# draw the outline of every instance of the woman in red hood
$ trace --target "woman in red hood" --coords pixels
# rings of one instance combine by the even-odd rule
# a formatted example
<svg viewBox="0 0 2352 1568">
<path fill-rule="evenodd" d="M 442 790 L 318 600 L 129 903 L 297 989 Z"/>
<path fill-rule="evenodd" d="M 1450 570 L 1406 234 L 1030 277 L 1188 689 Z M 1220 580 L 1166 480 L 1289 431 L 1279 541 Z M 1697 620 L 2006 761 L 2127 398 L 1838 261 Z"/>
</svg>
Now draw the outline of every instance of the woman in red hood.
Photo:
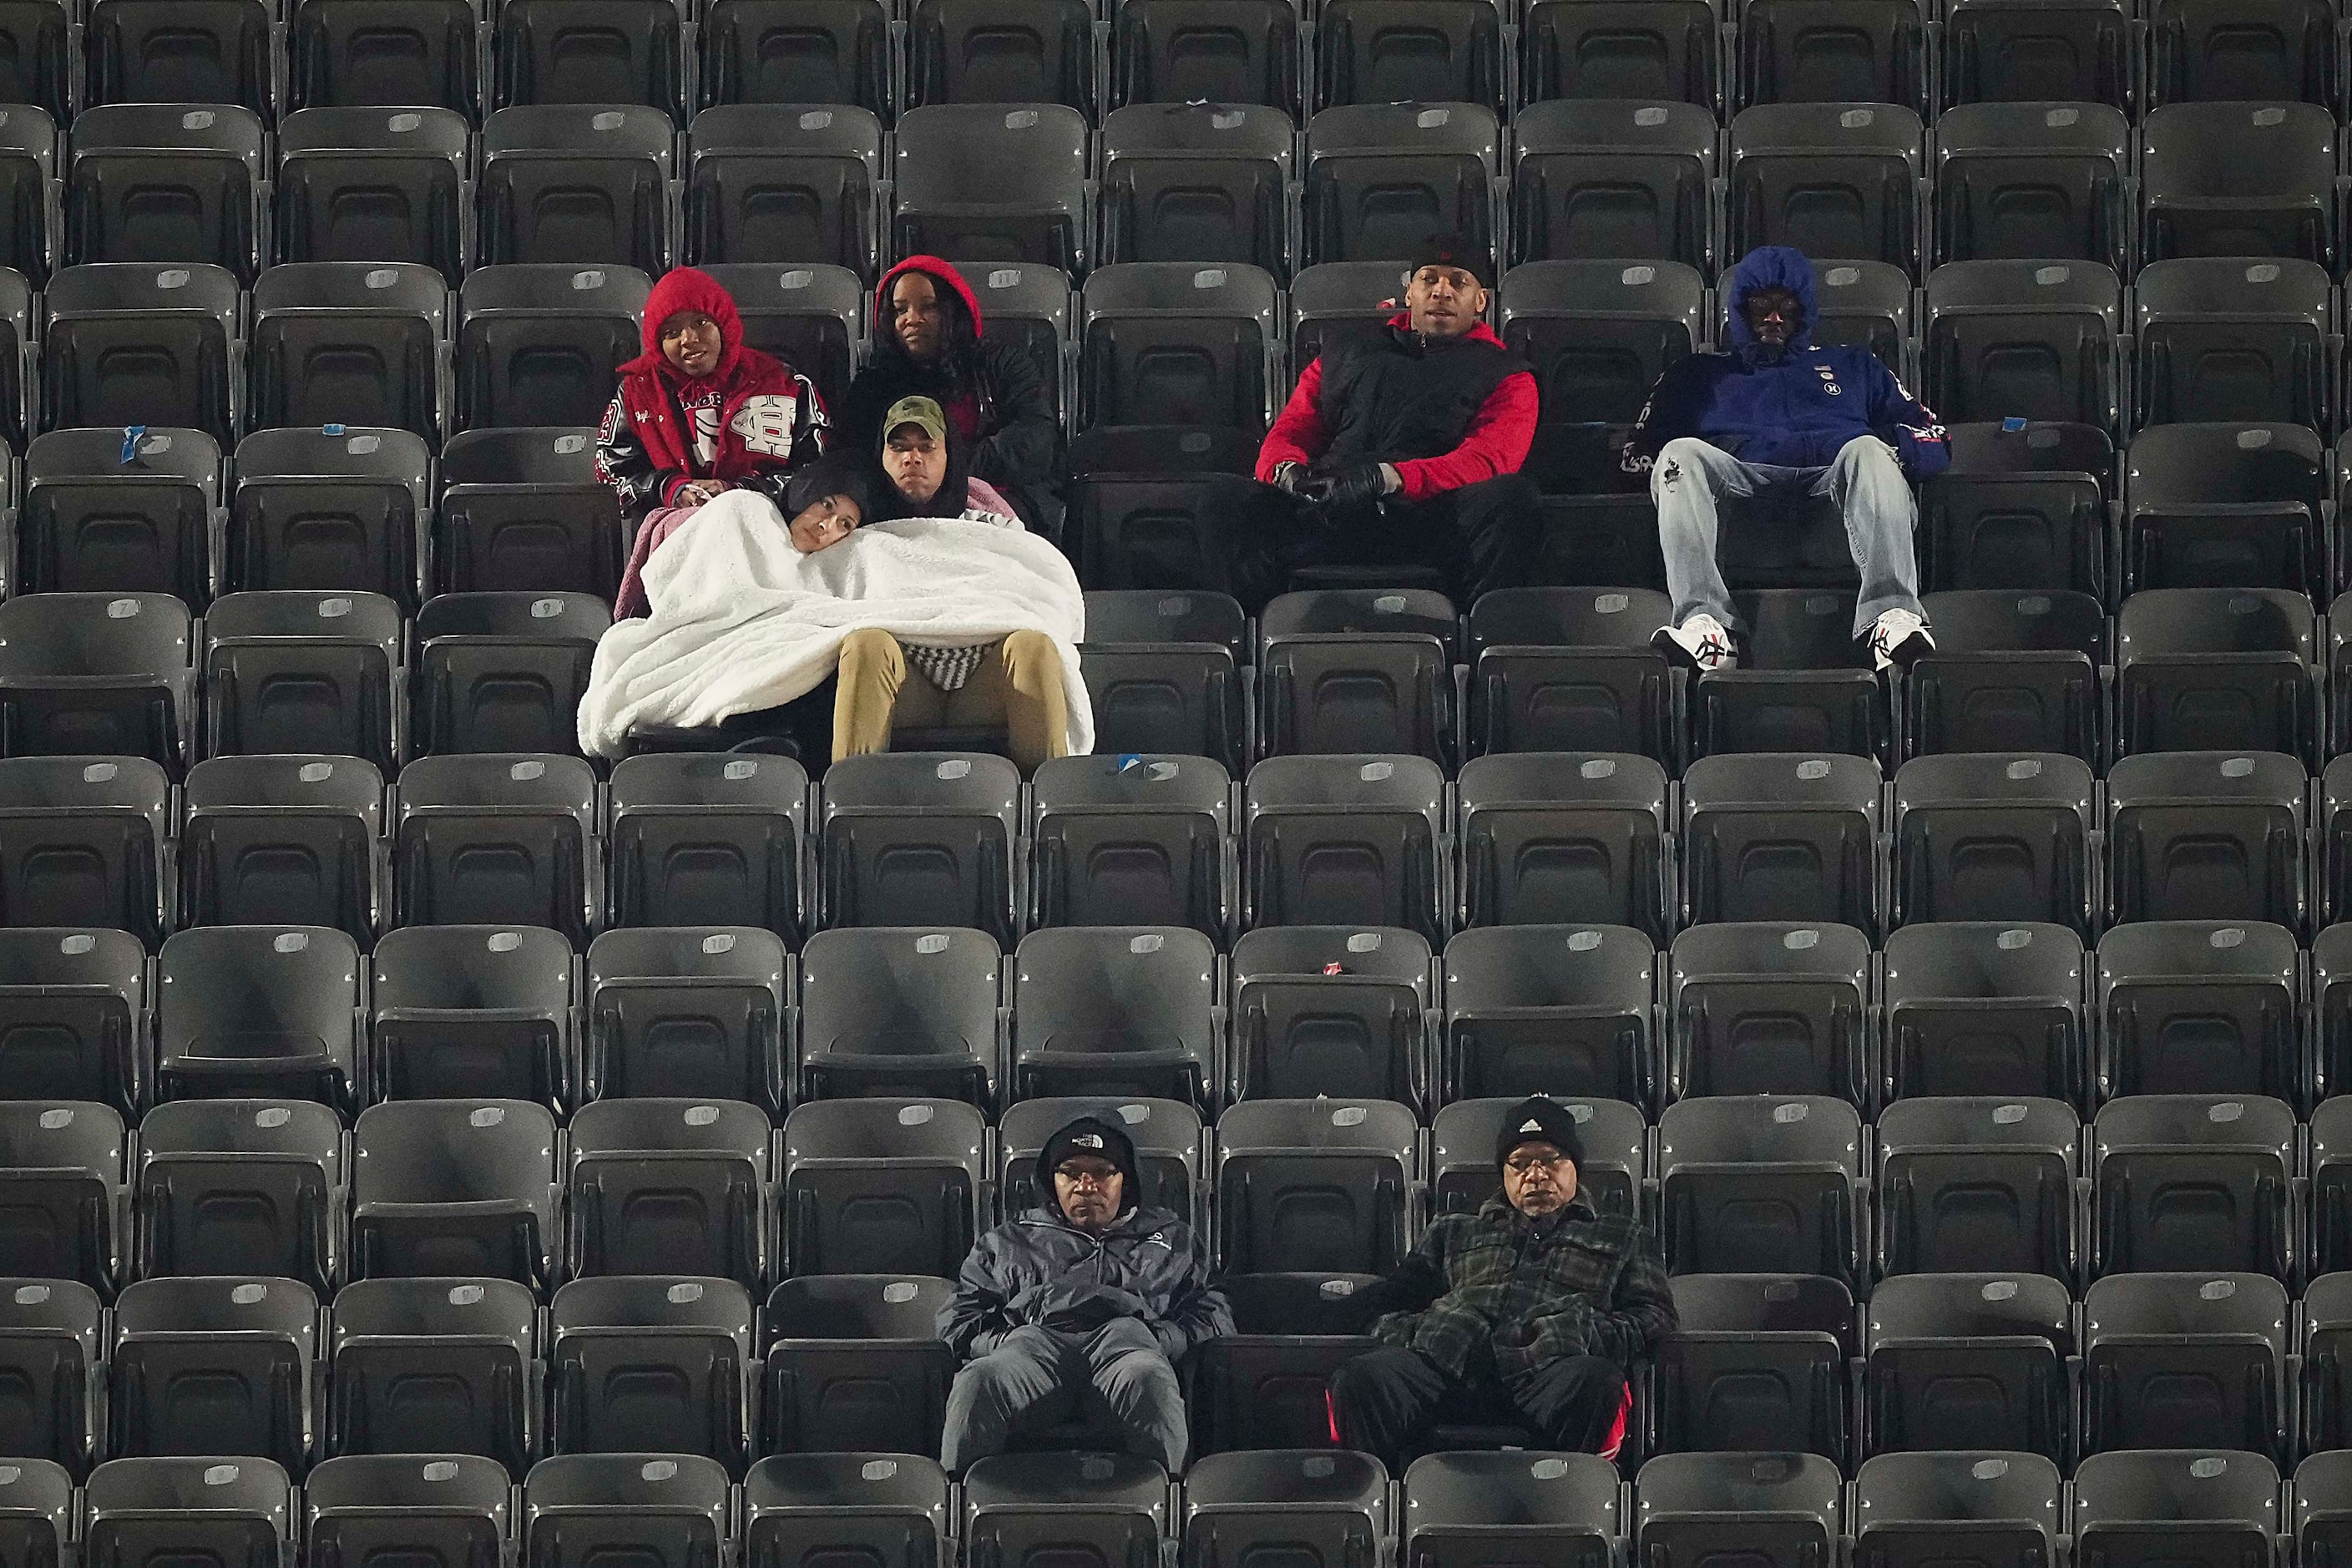
<svg viewBox="0 0 2352 1568">
<path fill-rule="evenodd" d="M 1017 344 L 985 342 L 978 300 L 955 266 L 934 256 L 908 256 L 885 274 L 875 293 L 872 357 L 851 383 L 841 414 L 841 433 L 848 450 L 879 450 L 886 411 L 908 397 L 928 397 L 941 405 L 969 460 L 969 473 L 1000 490 L 1032 530 L 1058 533 L 1063 509 L 1055 489 L 1060 463 L 1059 428 L 1045 378 L 1029 354 Z"/>
<path fill-rule="evenodd" d="M 614 489 L 633 530 L 656 509 L 696 506 L 730 489 L 754 488 L 782 507 L 786 482 L 794 468 L 821 456 L 826 446 L 828 416 L 813 384 L 790 366 L 745 344 L 735 302 L 718 281 L 700 270 L 680 267 L 666 274 L 649 294 L 643 322 L 644 353 L 619 367 L 619 386 L 600 427 L 596 461 L 599 477 Z"/>
</svg>

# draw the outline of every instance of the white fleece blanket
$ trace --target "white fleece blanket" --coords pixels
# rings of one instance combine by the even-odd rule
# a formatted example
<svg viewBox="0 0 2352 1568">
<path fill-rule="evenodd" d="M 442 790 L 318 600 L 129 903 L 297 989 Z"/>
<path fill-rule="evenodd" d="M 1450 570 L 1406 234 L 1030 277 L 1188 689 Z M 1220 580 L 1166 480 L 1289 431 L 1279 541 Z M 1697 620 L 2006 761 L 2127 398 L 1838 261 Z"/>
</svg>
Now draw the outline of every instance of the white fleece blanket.
<svg viewBox="0 0 2352 1568">
<path fill-rule="evenodd" d="M 578 719 L 580 743 L 589 754 L 617 755 L 634 724 L 701 726 L 790 700 L 817 688 L 835 669 L 842 640 L 850 630 L 876 626 L 911 641 L 953 647 L 993 641 L 1015 630 L 1034 629 L 1052 637 L 1062 660 L 1071 752 L 1087 753 L 1093 744 L 1091 712 L 1076 646 L 1084 634 L 1084 595 L 1066 557 L 1043 537 L 958 518 L 910 519 L 874 524 L 813 555 L 795 551 L 775 505 L 752 490 L 732 490 L 704 505 L 651 553 L 642 574 L 652 613 L 615 624 L 600 640 Z"/>
</svg>

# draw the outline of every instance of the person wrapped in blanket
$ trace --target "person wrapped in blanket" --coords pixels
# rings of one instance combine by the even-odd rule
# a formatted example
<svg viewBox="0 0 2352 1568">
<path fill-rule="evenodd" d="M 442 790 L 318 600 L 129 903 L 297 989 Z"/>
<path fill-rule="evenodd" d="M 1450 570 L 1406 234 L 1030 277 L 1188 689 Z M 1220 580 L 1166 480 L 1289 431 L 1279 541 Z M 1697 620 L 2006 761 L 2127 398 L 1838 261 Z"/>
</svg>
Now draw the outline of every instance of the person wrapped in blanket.
<svg viewBox="0 0 2352 1568">
<path fill-rule="evenodd" d="M 849 633 L 839 652 L 833 759 L 888 750 L 893 727 L 1006 727 L 1012 759 L 1027 773 L 1044 760 L 1067 754 L 1067 719 L 1060 659 L 1051 638 L 1037 630 L 1019 630 L 993 642 L 956 647 L 905 642 L 887 631 L 868 627 Z M 1017 529 L 1023 525 L 1009 501 L 988 482 L 969 473 L 969 451 L 958 429 L 937 399 L 920 395 L 902 398 L 889 407 L 880 422 L 878 453 L 885 480 L 877 499 L 882 518 L 943 517 Z"/>
<path fill-rule="evenodd" d="M 599 478 L 615 491 L 634 544 L 623 601 L 646 554 L 694 507 L 730 489 L 747 488 L 766 495 L 789 518 L 786 488 L 793 472 L 824 454 L 829 418 L 813 383 L 793 367 L 745 343 L 738 309 L 723 286 L 701 270 L 680 267 L 665 275 L 648 296 L 642 327 L 644 353 L 618 367 L 619 385 L 600 426 L 595 463 Z M 617 603 L 618 614 L 644 614 L 642 595 L 633 608 Z"/>
</svg>

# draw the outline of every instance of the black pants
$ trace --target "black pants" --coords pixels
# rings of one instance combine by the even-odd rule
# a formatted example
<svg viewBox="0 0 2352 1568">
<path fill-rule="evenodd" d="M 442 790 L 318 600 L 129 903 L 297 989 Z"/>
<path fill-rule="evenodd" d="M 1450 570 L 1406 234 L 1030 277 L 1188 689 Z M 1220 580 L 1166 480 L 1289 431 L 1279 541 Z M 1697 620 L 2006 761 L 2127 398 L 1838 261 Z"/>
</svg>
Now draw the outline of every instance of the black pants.
<svg viewBox="0 0 2352 1568">
<path fill-rule="evenodd" d="M 1540 497 L 1532 480 L 1514 473 L 1410 502 L 1396 497 L 1327 517 L 1305 506 L 1297 509 L 1286 571 L 1317 566 L 1419 566 L 1437 572 L 1458 608 L 1466 610 L 1479 595 L 1496 588 L 1534 584 L 1540 527 Z M 1285 584 L 1270 583 L 1270 592 L 1282 592 Z"/>
<path fill-rule="evenodd" d="M 1413 1350 L 1388 1346 L 1350 1359 L 1335 1370 L 1329 1384 L 1332 1417 L 1342 1447 L 1375 1454 L 1398 1475 L 1414 1441 L 1438 1424 L 1523 1424 L 1533 1428 L 1538 1443 L 1559 1451 L 1598 1452 L 1615 1425 L 1623 1395 L 1624 1375 L 1616 1363 L 1585 1355 L 1555 1360 L 1507 1382 L 1490 1373 L 1458 1381 Z"/>
</svg>

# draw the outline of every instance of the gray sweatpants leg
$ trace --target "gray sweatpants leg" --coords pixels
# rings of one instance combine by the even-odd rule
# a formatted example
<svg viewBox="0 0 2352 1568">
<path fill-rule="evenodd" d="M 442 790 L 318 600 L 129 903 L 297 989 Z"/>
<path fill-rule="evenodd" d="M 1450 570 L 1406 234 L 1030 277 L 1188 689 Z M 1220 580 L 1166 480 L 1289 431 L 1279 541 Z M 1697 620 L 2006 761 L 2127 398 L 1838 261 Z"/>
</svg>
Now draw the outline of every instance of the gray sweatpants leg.
<svg viewBox="0 0 2352 1568">
<path fill-rule="evenodd" d="M 1026 1417 L 1064 1394 L 1090 1386 L 1122 1433 L 1129 1451 L 1160 1461 L 1173 1475 L 1181 1472 L 1190 1440 L 1177 1374 L 1141 1321 L 1123 1317 L 1087 1335 L 1065 1334 L 1034 1325 L 1014 1329 L 989 1353 L 967 1363 L 954 1378 L 946 1405 L 941 1456 L 942 1467 L 958 1475 L 973 1460 L 1001 1452 Z"/>
<path fill-rule="evenodd" d="M 1899 608 L 1920 614 L 1914 542 L 1917 518 L 1916 501 L 1895 449 L 1875 437 L 1864 436 L 1849 441 L 1814 481 L 1810 493 L 1832 498 L 1839 506 L 1861 583 L 1853 626 L 1854 637 L 1863 637 L 1884 611 Z"/>
<path fill-rule="evenodd" d="M 1035 1325 L 1024 1325 L 1007 1332 L 992 1351 L 966 1363 L 955 1376 L 946 1401 L 940 1462 L 950 1473 L 959 1474 L 973 1460 L 1001 1452 L 1021 1420 L 1064 1393 L 1066 1384 L 1063 1337 Z"/>
<path fill-rule="evenodd" d="M 1160 1461 L 1171 1477 L 1181 1476 L 1189 1447 L 1187 1415 L 1177 1374 L 1148 1327 L 1138 1318 L 1120 1318 L 1103 1326 L 1083 1343 L 1088 1378 L 1123 1435 L 1128 1452 Z"/>
<path fill-rule="evenodd" d="M 1696 437 L 1680 437 L 1664 444 L 1652 469 L 1651 489 L 1658 510 L 1661 546 L 1677 626 L 1696 614 L 1708 614 L 1728 627 L 1735 624 L 1728 593 L 1717 560 L 1719 499 L 1748 496 L 1778 483 L 1803 482 L 1811 495 L 1831 497 L 1838 503 L 1861 581 L 1853 634 L 1860 638 L 1885 610 L 1898 607 L 1919 613 L 1913 538 L 1916 521 L 1916 503 L 1893 448 L 1873 436 L 1848 441 L 1831 464 L 1817 470 L 1747 463 Z"/>
</svg>

